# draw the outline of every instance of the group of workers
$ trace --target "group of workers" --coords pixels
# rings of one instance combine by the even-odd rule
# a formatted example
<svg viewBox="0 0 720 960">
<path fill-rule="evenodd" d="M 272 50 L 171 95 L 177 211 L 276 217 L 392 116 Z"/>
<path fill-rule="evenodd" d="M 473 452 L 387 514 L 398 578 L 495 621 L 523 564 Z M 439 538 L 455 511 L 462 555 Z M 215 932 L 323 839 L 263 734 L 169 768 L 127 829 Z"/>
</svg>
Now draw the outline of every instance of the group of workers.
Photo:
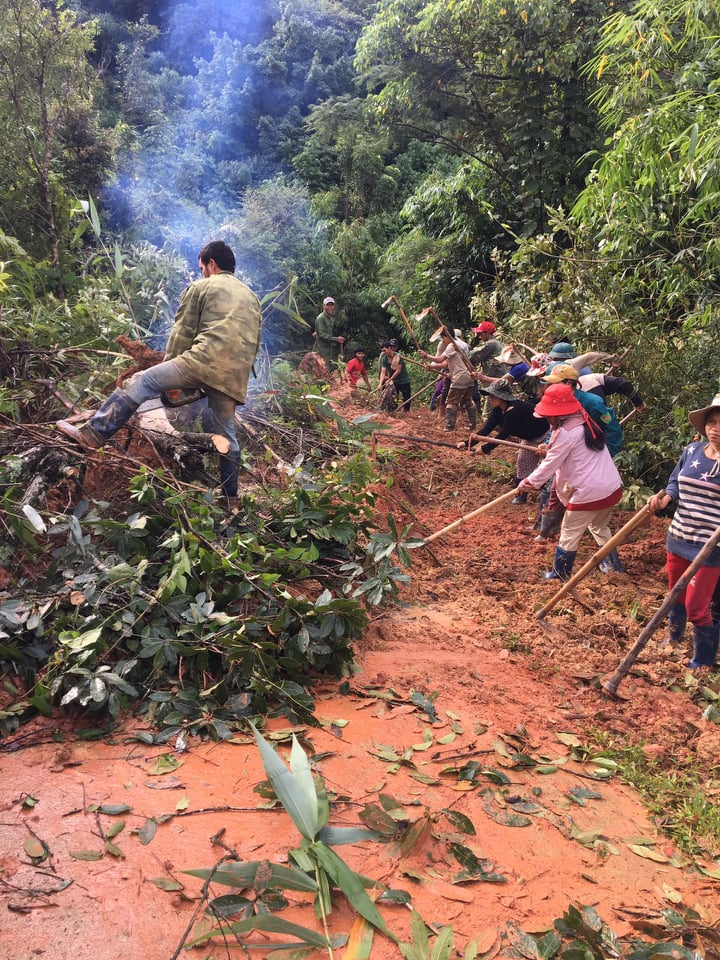
<svg viewBox="0 0 720 960">
<path fill-rule="evenodd" d="M 607 355 L 594 353 L 577 356 L 570 343 L 557 341 L 547 353 L 524 357 L 515 347 L 503 348 L 489 320 L 472 329 L 480 343 L 471 350 L 459 331 L 443 325 L 435 334 L 436 353 L 419 350 L 420 364 L 439 376 L 431 406 L 444 416 L 447 431 L 455 430 L 458 413 L 466 415 L 470 434 L 460 447 L 478 444 L 485 454 L 506 437 L 519 441 L 513 502 L 524 503 L 530 491 L 542 491 L 537 537 L 548 538 L 559 530 L 559 538 L 548 580 L 569 579 L 583 533 L 588 530 L 600 547 L 610 540 L 609 518 L 622 495 L 622 480 L 613 460 L 622 443 L 622 428 L 604 396 L 615 392 L 626 396 L 639 411 L 645 404 L 631 383 L 612 374 L 594 373 L 591 365 Z M 236 498 L 240 457 L 235 415 L 236 404 L 245 403 L 248 381 L 260 340 L 262 313 L 258 298 L 235 274 L 235 253 L 222 241 L 212 241 L 200 251 L 198 263 L 202 276 L 183 292 L 163 362 L 137 373 L 113 393 L 81 427 L 67 419 L 56 422 L 57 429 L 87 452 L 99 448 L 123 427 L 144 401 L 173 391 L 192 392 L 199 389 L 206 396 L 215 431 L 228 440 L 220 455 L 221 492 L 228 498 Z M 667 537 L 668 583 L 672 589 L 720 524 L 720 392 L 708 406 L 689 413 L 696 437 L 683 451 L 665 489 L 648 499 L 649 510 L 659 512 L 677 504 Z M 694 652 L 688 667 L 692 669 L 716 664 L 720 626 L 720 546 L 714 549 L 678 598 L 670 614 L 669 642 L 681 643 L 688 619 L 693 627 Z M 396 339 L 381 344 L 380 391 L 386 406 L 400 398 L 400 410 L 409 410 L 412 397 L 407 362 Z M 333 331 L 334 298 L 326 297 L 314 327 L 315 349 L 332 367 L 346 340 Z M 353 387 L 361 380 L 370 388 L 363 350 L 357 349 L 344 370 Z M 616 549 L 602 562 L 604 571 L 623 571 Z M 515 391 L 517 385 L 526 390 L 524 399 Z"/>
<path fill-rule="evenodd" d="M 480 445 L 482 453 L 491 453 L 505 439 L 518 442 L 513 503 L 525 503 L 530 491 L 540 491 L 540 508 L 535 522 L 538 540 L 559 536 L 551 569 L 543 574 L 547 580 L 569 580 L 581 540 L 587 530 L 600 548 L 611 539 L 610 517 L 622 497 L 623 482 L 614 460 L 623 445 L 623 430 L 614 409 L 605 402 L 608 396 L 619 393 L 632 403 L 634 413 L 645 410 L 645 403 L 633 384 L 612 372 L 600 373 L 591 368 L 600 360 L 611 360 L 608 354 L 590 353 L 578 356 L 568 341 L 555 342 L 548 352 L 525 357 L 515 346 L 505 347 L 497 337 L 494 324 L 486 321 L 471 329 L 480 341 L 473 349 L 463 340 L 461 331 L 444 326 L 436 332 L 437 348 L 435 354 L 417 350 L 427 370 L 439 373 L 430 407 L 445 418 L 445 430 L 454 432 L 459 414 L 466 415 L 470 437 L 457 445 L 459 449 Z M 671 591 L 720 524 L 720 392 L 708 406 L 688 414 L 697 436 L 684 450 L 664 490 L 648 499 L 651 512 L 665 511 L 675 501 L 675 509 L 667 537 L 668 586 Z M 688 670 L 716 665 L 720 627 L 720 547 L 716 547 L 680 594 L 670 612 L 668 643 L 681 644 L 688 620 L 692 623 L 693 651 Z M 385 409 L 392 409 L 395 390 L 402 395 L 401 411 L 409 409 L 410 385 L 406 362 L 396 340 L 381 344 L 379 387 Z M 599 565 L 604 573 L 624 571 L 617 549 L 613 549 Z"/>
</svg>

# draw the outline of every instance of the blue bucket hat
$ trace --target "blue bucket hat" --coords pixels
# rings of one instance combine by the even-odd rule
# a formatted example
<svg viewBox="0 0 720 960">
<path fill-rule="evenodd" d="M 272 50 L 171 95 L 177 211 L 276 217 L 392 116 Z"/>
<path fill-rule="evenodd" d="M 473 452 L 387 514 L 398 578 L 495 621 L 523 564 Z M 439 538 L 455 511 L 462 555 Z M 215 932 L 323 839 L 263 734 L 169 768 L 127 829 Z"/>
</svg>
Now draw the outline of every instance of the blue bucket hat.
<svg viewBox="0 0 720 960">
<path fill-rule="evenodd" d="M 565 341 L 554 344 L 548 355 L 554 360 L 566 360 L 576 357 L 576 353 L 570 343 Z"/>
</svg>

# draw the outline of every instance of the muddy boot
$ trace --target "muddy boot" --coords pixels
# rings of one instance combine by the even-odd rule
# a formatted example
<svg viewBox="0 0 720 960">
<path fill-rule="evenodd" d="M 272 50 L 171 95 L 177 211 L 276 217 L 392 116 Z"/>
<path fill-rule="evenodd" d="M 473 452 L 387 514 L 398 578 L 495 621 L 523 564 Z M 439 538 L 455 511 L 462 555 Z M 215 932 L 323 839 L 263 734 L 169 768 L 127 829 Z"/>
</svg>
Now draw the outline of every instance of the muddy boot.
<svg viewBox="0 0 720 960">
<path fill-rule="evenodd" d="M 557 535 L 561 526 L 563 517 L 563 513 L 558 511 L 553 511 L 543 510 L 540 526 L 540 533 L 536 539 L 551 539 Z"/>
<path fill-rule="evenodd" d="M 667 642 L 671 644 L 681 644 L 683 640 L 687 619 L 687 612 L 685 606 L 681 604 L 676 604 L 670 610 L 668 616 L 668 635 Z"/>
<path fill-rule="evenodd" d="M 687 665 L 688 669 L 693 670 L 705 666 L 713 667 L 717 658 L 720 628 L 719 624 L 710 624 L 701 626 L 693 625 L 693 635 L 694 651 L 692 659 Z"/>
<path fill-rule="evenodd" d="M 457 415 L 457 409 L 448 407 L 446 411 L 446 422 L 445 429 L 447 432 L 451 432 L 455 430 Z"/>
<path fill-rule="evenodd" d="M 219 455 L 219 462 L 220 484 L 223 495 L 229 500 L 237 498 L 237 491 L 239 474 L 240 454 L 239 450 L 223 455 Z"/>
<path fill-rule="evenodd" d="M 91 451 L 100 447 L 120 429 L 124 426 L 140 405 L 130 397 L 124 390 L 116 389 L 106 400 L 87 425 L 79 428 L 69 423 L 65 420 L 56 421 L 56 428 L 86 450 Z"/>
<path fill-rule="evenodd" d="M 576 556 L 576 551 L 567 551 L 558 546 L 555 553 L 552 569 L 543 573 L 543 577 L 547 580 L 553 580 L 557 579 L 565 581 L 569 579 L 573 568 Z"/>
<path fill-rule="evenodd" d="M 720 596 L 717 597 L 714 595 L 710 605 L 709 611 L 714 625 L 720 624 Z M 718 592 L 716 589 L 716 595 Z"/>
<path fill-rule="evenodd" d="M 470 430 L 475 430 L 477 424 L 476 409 L 474 405 L 470 405 L 466 410 Z"/>
<path fill-rule="evenodd" d="M 600 562 L 599 567 L 600 571 L 604 573 L 617 572 L 624 572 L 623 566 L 616 549 L 614 549 Z"/>
</svg>

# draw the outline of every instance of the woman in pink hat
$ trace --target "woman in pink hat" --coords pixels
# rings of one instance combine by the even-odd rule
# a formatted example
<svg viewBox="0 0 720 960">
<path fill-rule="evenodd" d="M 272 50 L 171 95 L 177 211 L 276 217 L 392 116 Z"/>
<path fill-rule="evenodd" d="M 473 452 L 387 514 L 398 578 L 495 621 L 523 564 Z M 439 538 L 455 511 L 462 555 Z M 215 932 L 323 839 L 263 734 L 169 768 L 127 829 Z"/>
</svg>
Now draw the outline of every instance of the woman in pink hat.
<svg viewBox="0 0 720 960">
<path fill-rule="evenodd" d="M 535 408 L 535 416 L 547 418 L 552 429 L 547 455 L 541 464 L 519 484 L 518 491 L 538 489 L 554 475 L 558 496 L 566 507 L 552 569 L 544 573 L 545 579 L 568 579 L 572 571 L 580 541 L 585 531 L 589 530 L 598 545 L 604 545 L 611 537 L 609 519 L 613 509 L 622 497 L 622 480 L 607 448 L 603 431 L 581 406 L 569 384 L 557 383 L 549 386 Z M 616 550 L 607 557 L 605 571 L 622 569 Z"/>
</svg>

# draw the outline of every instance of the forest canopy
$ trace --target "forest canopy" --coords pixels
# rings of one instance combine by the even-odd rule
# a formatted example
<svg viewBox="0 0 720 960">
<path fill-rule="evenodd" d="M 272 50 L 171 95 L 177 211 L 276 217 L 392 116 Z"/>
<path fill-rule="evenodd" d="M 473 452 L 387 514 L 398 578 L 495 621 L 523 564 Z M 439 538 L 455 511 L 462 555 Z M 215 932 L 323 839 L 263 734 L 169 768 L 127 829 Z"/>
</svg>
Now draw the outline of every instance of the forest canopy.
<svg viewBox="0 0 720 960">
<path fill-rule="evenodd" d="M 662 449 L 677 446 L 686 408 L 707 400 L 717 378 L 719 236 L 715 211 L 720 179 L 718 4 L 685 0 L 539 0 L 535 2 L 385 0 L 241 2 L 223 11 L 177 2 L 0 0 L 0 118 L 4 147 L 0 165 L 0 292 L 4 325 L 41 330 L 60 302 L 81 336 L 114 327 L 161 342 L 180 290 L 195 268 L 197 251 L 210 236 L 225 236 L 238 248 L 238 272 L 266 302 L 266 344 L 272 355 L 298 355 L 311 347 L 309 325 L 327 291 L 336 297 L 342 331 L 375 353 L 388 334 L 408 335 L 380 305 L 393 293 L 413 313 L 431 303 L 441 317 L 466 330 L 481 319 L 493 319 L 504 336 L 541 349 L 559 334 L 590 350 L 629 351 L 623 373 L 637 382 L 652 406 L 641 437 Z M 97 207 L 101 234 L 89 227 L 88 200 Z M 638 455 L 633 468 L 641 473 L 649 464 Z"/>
</svg>

